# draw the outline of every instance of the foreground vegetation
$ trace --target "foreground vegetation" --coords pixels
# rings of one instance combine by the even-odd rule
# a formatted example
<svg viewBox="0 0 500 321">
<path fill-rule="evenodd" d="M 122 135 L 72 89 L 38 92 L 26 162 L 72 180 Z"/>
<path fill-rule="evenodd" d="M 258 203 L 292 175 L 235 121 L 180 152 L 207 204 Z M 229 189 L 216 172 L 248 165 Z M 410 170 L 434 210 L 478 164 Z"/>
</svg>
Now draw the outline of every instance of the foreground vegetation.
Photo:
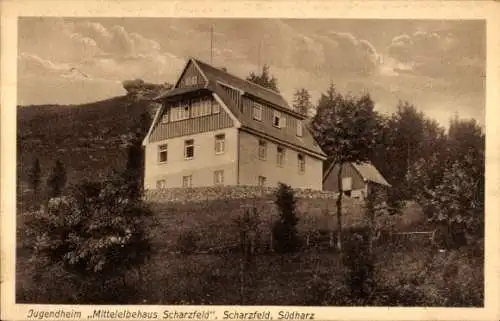
<svg viewBox="0 0 500 321">
<path fill-rule="evenodd" d="M 96 295 L 87 302 L 134 304 L 217 304 L 228 305 L 239 304 L 272 305 L 334 305 L 339 306 L 360 305 L 409 306 L 453 306 L 462 307 L 471 306 L 480 307 L 483 303 L 483 262 L 480 244 L 441 253 L 427 244 L 412 243 L 407 245 L 384 244 L 376 247 L 377 262 L 375 270 L 377 284 L 372 297 L 364 301 L 349 294 L 349 287 L 345 284 L 346 267 L 342 266 L 338 254 L 330 252 L 307 251 L 285 256 L 269 253 L 256 256 L 255 265 L 249 269 L 243 298 L 241 297 L 238 265 L 240 257 L 237 253 L 223 254 L 193 254 L 189 255 L 160 252 L 155 254 L 142 270 L 142 281 L 133 273 L 129 273 L 126 285 L 109 283 L 105 288 L 106 297 Z M 73 295 L 78 290 L 71 276 L 55 265 L 36 280 L 32 278 L 36 271 L 26 259 L 19 259 L 18 269 L 17 302 L 56 303 L 85 303 Z"/>
</svg>

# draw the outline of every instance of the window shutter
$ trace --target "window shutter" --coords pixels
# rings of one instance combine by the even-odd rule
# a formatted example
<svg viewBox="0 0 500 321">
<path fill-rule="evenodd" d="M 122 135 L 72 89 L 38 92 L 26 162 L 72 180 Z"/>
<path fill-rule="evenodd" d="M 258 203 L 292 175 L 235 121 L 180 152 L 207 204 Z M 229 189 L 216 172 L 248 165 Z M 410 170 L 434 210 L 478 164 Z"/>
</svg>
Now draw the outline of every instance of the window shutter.
<svg viewBox="0 0 500 321">
<path fill-rule="evenodd" d="M 342 178 L 342 191 L 351 191 L 352 189 L 352 177 L 346 177 Z"/>
</svg>

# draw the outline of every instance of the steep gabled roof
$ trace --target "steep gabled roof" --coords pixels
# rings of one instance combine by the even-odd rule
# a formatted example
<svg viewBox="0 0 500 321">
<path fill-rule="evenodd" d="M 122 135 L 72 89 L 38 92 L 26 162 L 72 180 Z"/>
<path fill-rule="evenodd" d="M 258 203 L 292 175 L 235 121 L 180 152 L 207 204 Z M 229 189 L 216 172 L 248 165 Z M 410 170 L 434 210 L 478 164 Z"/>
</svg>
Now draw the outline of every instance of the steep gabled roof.
<svg viewBox="0 0 500 321">
<path fill-rule="evenodd" d="M 217 81 L 229 84 L 241 90 L 246 94 L 257 97 L 274 105 L 292 111 L 285 99 L 277 92 L 254 83 L 240 78 L 220 69 L 214 67 L 197 59 L 193 59 L 210 81 L 217 82 Z"/>
<path fill-rule="evenodd" d="M 197 59 L 190 58 L 186 66 L 177 83 L 191 61 L 199 70 L 207 83 L 205 85 L 187 88 L 174 88 L 168 91 L 163 92 L 154 99 L 160 100 L 189 92 L 203 90 L 209 90 L 216 94 L 237 120 L 241 124 L 241 128 L 255 134 L 297 147 L 302 150 L 313 154 L 321 158 L 325 158 L 325 154 L 315 141 L 310 132 L 304 124 L 302 138 L 295 135 L 287 134 L 282 130 L 275 128 L 270 124 L 266 124 L 252 119 L 251 116 L 243 114 L 238 107 L 225 99 L 225 95 L 222 86 L 228 86 L 237 90 L 243 95 L 248 95 L 268 103 L 277 109 L 290 114 L 300 119 L 304 119 L 304 116 L 292 110 L 286 101 L 279 93 L 235 76 L 214 67 Z M 157 115 L 152 125 L 155 126 L 159 119 L 159 115 Z M 144 141 L 146 144 L 149 134 Z"/>
<path fill-rule="evenodd" d="M 371 162 L 356 163 L 354 162 L 350 164 L 355 168 L 365 181 L 373 182 L 378 184 L 387 186 L 391 186 L 377 169 Z"/>
<path fill-rule="evenodd" d="M 390 187 L 391 186 L 377 169 L 371 162 L 361 162 L 359 163 L 353 162 L 348 163 L 358 172 L 362 179 L 368 182 L 371 182 Z M 323 181 L 328 177 L 336 165 L 331 159 L 324 162 L 324 169 L 325 169 L 323 177 Z"/>
</svg>

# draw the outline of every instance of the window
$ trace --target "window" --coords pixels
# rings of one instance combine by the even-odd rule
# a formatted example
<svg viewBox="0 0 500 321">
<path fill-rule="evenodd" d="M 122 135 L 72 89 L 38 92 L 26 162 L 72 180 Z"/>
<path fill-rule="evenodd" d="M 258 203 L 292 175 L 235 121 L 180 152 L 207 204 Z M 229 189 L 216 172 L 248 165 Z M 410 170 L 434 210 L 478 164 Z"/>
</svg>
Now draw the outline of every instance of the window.
<svg viewBox="0 0 500 321">
<path fill-rule="evenodd" d="M 215 136 L 215 153 L 217 154 L 221 154 L 225 152 L 225 134 L 219 134 Z"/>
<path fill-rule="evenodd" d="M 224 172 L 221 170 L 214 172 L 214 184 L 217 185 L 223 185 L 224 181 Z"/>
<path fill-rule="evenodd" d="M 162 123 L 168 123 L 169 121 L 169 112 L 167 108 L 164 112 L 164 113 L 161 120 Z"/>
<path fill-rule="evenodd" d="M 171 113 L 172 113 L 171 117 L 171 121 L 178 121 L 182 120 L 187 119 L 190 117 L 190 107 L 189 102 L 180 102 L 182 103 L 178 103 L 172 108 Z"/>
<path fill-rule="evenodd" d="M 304 173 L 305 171 L 305 156 L 302 154 L 298 154 L 298 167 L 299 173 Z"/>
<path fill-rule="evenodd" d="M 277 147 L 277 165 L 281 167 L 284 165 L 285 157 L 285 153 L 284 148 L 280 147 Z"/>
<path fill-rule="evenodd" d="M 212 113 L 216 114 L 220 112 L 220 106 L 216 101 L 212 100 L 211 100 L 212 108 Z"/>
<path fill-rule="evenodd" d="M 166 188 L 166 180 L 162 179 L 163 180 L 158 180 L 156 183 L 156 188 L 158 189 L 162 189 Z"/>
<path fill-rule="evenodd" d="M 303 135 L 303 128 L 302 123 L 301 121 L 297 121 L 296 134 L 297 136 L 302 137 Z"/>
<path fill-rule="evenodd" d="M 169 145 L 166 144 L 158 146 L 158 159 L 159 163 L 166 163 L 168 159 L 168 146 Z"/>
<path fill-rule="evenodd" d="M 281 117 L 280 118 L 280 127 L 282 128 L 286 128 L 287 122 L 286 120 L 288 119 L 284 116 L 283 116 Z"/>
<path fill-rule="evenodd" d="M 258 186 L 263 187 L 265 186 L 266 181 L 266 177 L 262 176 L 258 176 Z"/>
<path fill-rule="evenodd" d="M 187 187 L 191 187 L 192 185 L 192 175 L 187 175 L 189 176 L 183 176 L 182 186 L 185 188 Z"/>
<path fill-rule="evenodd" d="M 185 159 L 192 159 L 194 156 L 194 140 L 190 139 L 192 140 L 186 140 L 185 143 L 185 148 L 184 155 Z"/>
<path fill-rule="evenodd" d="M 262 120 L 262 113 L 263 109 L 262 105 L 258 104 L 259 103 L 254 103 L 253 110 L 253 119 L 260 121 Z"/>
<path fill-rule="evenodd" d="M 279 128 L 281 127 L 281 116 L 280 112 L 276 111 L 274 111 L 273 122 L 273 126 Z"/>
<path fill-rule="evenodd" d="M 187 77 L 185 80 L 185 85 L 189 86 L 196 85 L 197 83 L 197 76 L 195 75 L 193 76 Z"/>
<path fill-rule="evenodd" d="M 266 160 L 267 156 L 267 145 L 266 141 L 260 140 L 259 139 L 258 155 L 260 160 Z"/>
<path fill-rule="evenodd" d="M 350 177 L 345 177 L 343 178 L 342 179 L 342 190 L 345 191 L 349 191 L 349 193 L 352 189 L 352 178 Z"/>
<path fill-rule="evenodd" d="M 191 117 L 202 117 L 200 116 L 210 115 L 212 111 L 211 108 L 211 100 L 209 99 L 203 98 L 205 99 L 198 99 L 192 100 L 191 105 Z"/>
</svg>

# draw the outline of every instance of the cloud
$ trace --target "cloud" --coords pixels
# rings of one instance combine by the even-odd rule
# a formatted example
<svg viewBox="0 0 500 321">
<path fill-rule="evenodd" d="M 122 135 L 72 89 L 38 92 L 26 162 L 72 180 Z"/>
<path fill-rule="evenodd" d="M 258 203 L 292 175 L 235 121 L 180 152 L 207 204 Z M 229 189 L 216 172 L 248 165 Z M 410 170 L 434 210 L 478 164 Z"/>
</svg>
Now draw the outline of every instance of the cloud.
<svg viewBox="0 0 500 321">
<path fill-rule="evenodd" d="M 112 92 L 116 94 L 116 84 L 128 79 L 142 78 L 146 81 L 161 83 L 173 80 L 185 61 L 168 52 L 162 51 L 160 44 L 155 40 L 146 37 L 136 32 L 129 32 L 125 27 L 118 25 L 106 26 L 100 23 L 86 21 L 79 19 L 69 21 L 56 18 L 38 19 L 22 19 L 20 23 L 19 66 L 19 75 L 23 80 L 23 94 L 29 97 L 37 97 L 27 91 L 32 90 L 38 93 L 38 87 L 48 87 L 47 81 L 43 81 L 40 77 L 51 77 L 51 81 L 57 84 L 58 88 L 70 88 L 70 83 L 64 85 L 60 83 L 77 80 L 86 84 L 85 88 L 90 88 L 97 94 L 93 100 L 97 100 L 99 92 L 109 92 L 101 89 L 96 91 L 90 82 L 97 83 L 114 88 Z M 92 93 L 81 96 L 79 82 L 72 82 L 75 86 L 70 90 L 77 101 L 79 96 L 86 98 L 92 97 Z M 57 102 L 61 98 L 54 94 L 53 100 Z M 60 96 L 69 96 L 61 92 Z M 29 85 L 28 82 L 37 82 Z"/>
<path fill-rule="evenodd" d="M 482 50 L 481 46 L 477 48 L 472 56 L 470 49 L 464 49 L 464 41 L 450 31 L 423 31 L 419 30 L 410 35 L 406 34 L 399 35 L 393 38 L 391 43 L 387 49 L 388 55 L 397 62 L 409 67 L 403 70 L 406 72 L 411 71 L 416 74 L 437 78 L 444 78 L 456 81 L 465 74 L 472 78 L 480 79 L 484 77 L 485 67 L 483 55 L 479 54 Z"/>
</svg>

